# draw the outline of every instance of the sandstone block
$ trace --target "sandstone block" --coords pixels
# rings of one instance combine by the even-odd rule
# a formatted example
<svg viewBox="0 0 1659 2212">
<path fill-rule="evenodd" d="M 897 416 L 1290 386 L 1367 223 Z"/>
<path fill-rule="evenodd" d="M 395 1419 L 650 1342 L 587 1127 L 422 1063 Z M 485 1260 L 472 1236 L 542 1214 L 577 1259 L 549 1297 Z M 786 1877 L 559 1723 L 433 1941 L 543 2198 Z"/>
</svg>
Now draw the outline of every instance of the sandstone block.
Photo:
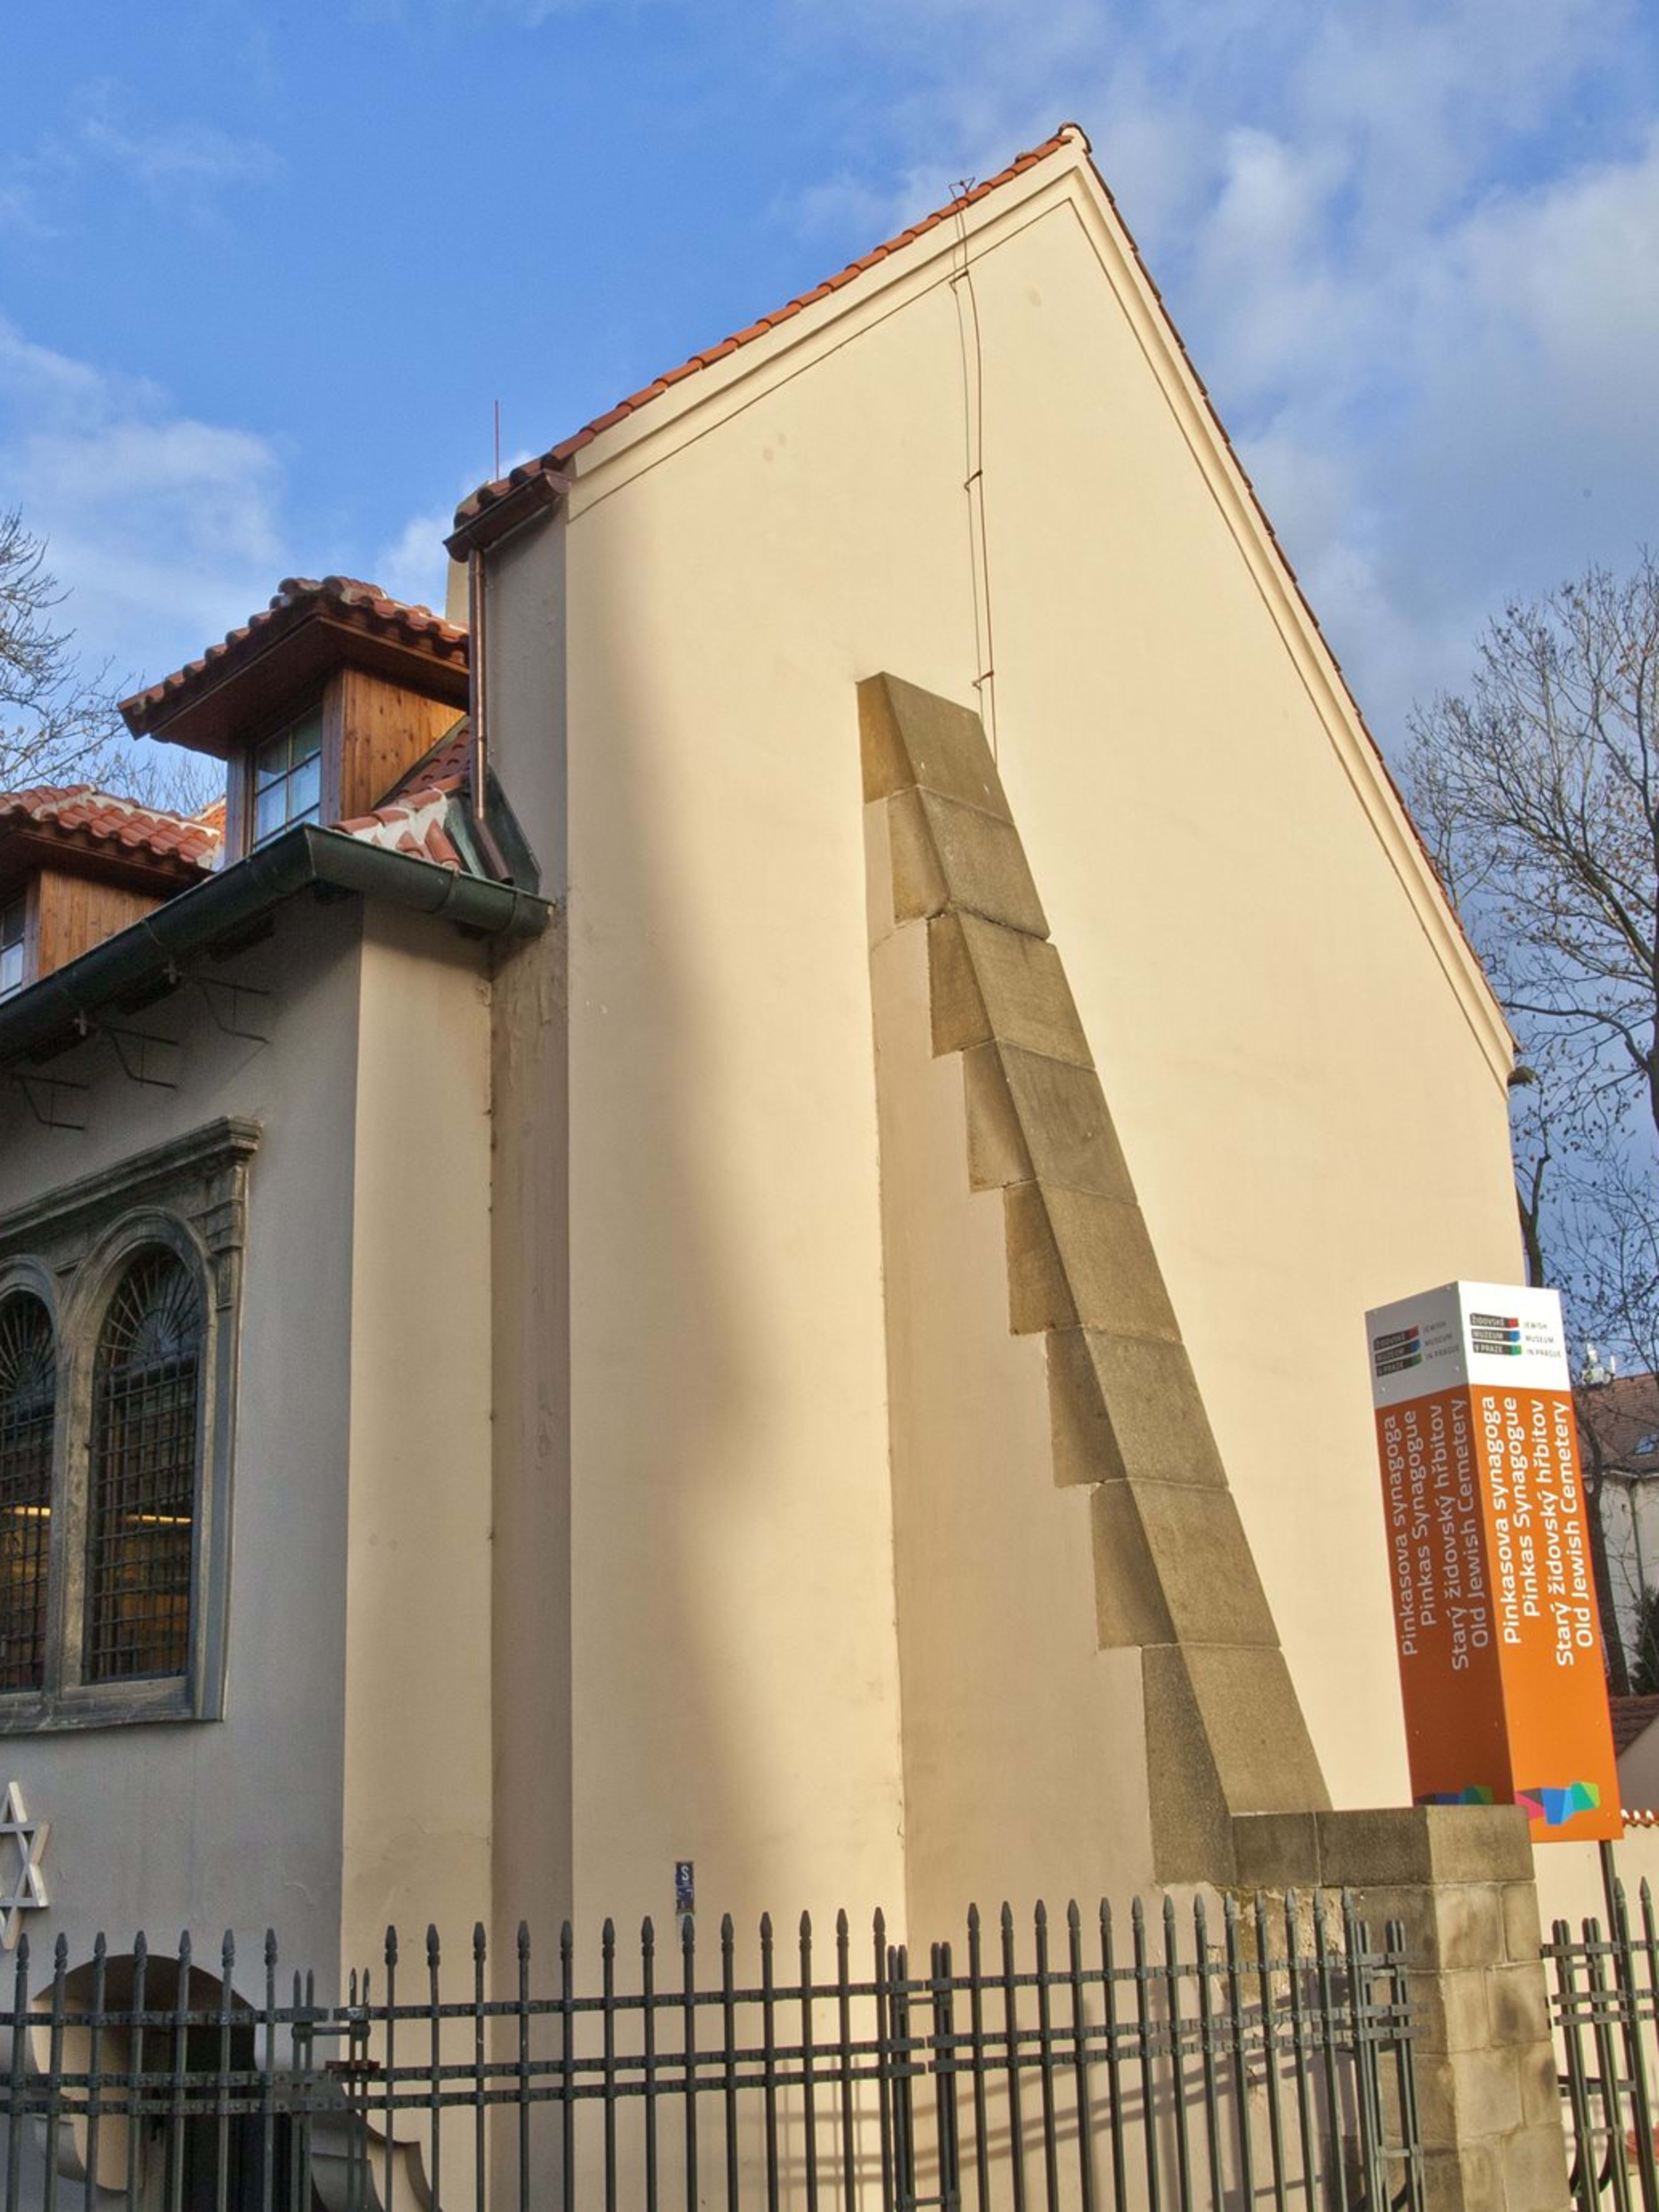
<svg viewBox="0 0 1659 2212">
<path fill-rule="evenodd" d="M 1493 2042 L 1514 2046 L 1548 2044 L 1551 2034 L 1548 1994 L 1543 1966 L 1535 1958 L 1532 1964 L 1509 1964 L 1488 1969 L 1487 1994 Z"/>
<path fill-rule="evenodd" d="M 1126 1485 L 1101 1487 L 1091 1500 L 1097 1640 L 1102 1650 L 1167 1644 L 1176 1638 L 1158 1565 L 1152 1555 L 1133 1496 Z"/>
<path fill-rule="evenodd" d="M 1500 2155 L 1507 2212 L 1565 2212 L 1568 2203 L 1568 2177 L 1564 2134 L 1559 2121 L 1528 2127 L 1512 2135 L 1503 2146 Z"/>
<path fill-rule="evenodd" d="M 1510 1960 L 1528 1964 L 1540 1959 L 1543 1937 L 1535 1881 L 1529 1879 L 1504 1883 L 1501 1893 L 1505 1953 Z"/>
<path fill-rule="evenodd" d="M 1050 1334 L 1048 1349 L 1050 1415 L 1056 1480 L 1063 1484 L 1136 1480 L 1225 1487 L 1226 1477 L 1188 1355 L 1179 1343 L 1079 1328 Z"/>
<path fill-rule="evenodd" d="M 897 793 L 889 800 L 890 835 L 896 919 L 902 921 L 926 917 L 953 906 L 1018 931 L 1046 939 L 1048 926 L 1017 830 L 1008 819 L 924 789 Z"/>
<path fill-rule="evenodd" d="M 964 1086 L 968 1110 L 970 1178 L 975 1189 L 994 1188 L 1035 1176 L 1047 1182 L 1133 1201 L 1133 1189 L 1098 1079 L 1091 1069 L 997 1042 L 975 1048 L 963 1055 Z"/>
<path fill-rule="evenodd" d="M 864 795 L 866 801 L 917 787 L 972 805 L 1008 820 L 1012 817 L 979 714 L 885 672 L 866 679 L 858 685 Z"/>
<path fill-rule="evenodd" d="M 928 923 L 933 1054 L 965 1050 L 991 1038 L 1087 1067 L 1093 1063 L 1058 952 L 1047 941 L 967 913 L 936 915 Z"/>
</svg>

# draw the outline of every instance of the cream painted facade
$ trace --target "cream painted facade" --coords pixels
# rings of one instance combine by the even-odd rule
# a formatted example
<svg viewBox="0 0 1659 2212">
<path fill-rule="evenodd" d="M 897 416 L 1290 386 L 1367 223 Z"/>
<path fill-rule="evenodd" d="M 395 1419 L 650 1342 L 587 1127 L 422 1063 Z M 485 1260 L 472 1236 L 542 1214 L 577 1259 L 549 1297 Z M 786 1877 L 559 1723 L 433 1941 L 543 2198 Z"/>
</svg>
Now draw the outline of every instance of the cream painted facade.
<svg viewBox="0 0 1659 2212">
<path fill-rule="evenodd" d="M 1133 1656 L 1097 1654 L 1071 1502 L 1021 1470 L 1030 1538 L 962 1583 L 940 1555 L 939 1695 L 956 1647 L 1007 1705 L 962 1716 L 987 1765 L 951 1784 L 1004 1805 L 1004 1852 L 953 1859 L 950 1789 L 924 1810 L 896 1651 L 884 1198 L 854 687 L 883 668 L 965 706 L 979 699 L 988 573 L 997 763 L 1080 1012 L 1333 1800 L 1357 1807 L 1407 1796 L 1360 1330 L 1369 1304 L 1450 1275 L 1517 1275 L 1504 1098 L 1510 1041 L 1379 762 L 1097 182 L 1078 143 L 599 434 L 572 459 L 560 508 L 487 553 L 492 757 L 567 907 L 573 1884 L 577 1919 L 664 1907 L 672 1860 L 690 1856 L 716 1908 L 890 1900 L 934 1863 L 961 1884 L 1066 1892 L 1113 1869 L 1140 1880 Z M 1044 1416 L 1030 1346 L 1008 1341 L 988 1291 L 960 1319 L 958 1359 L 1002 1375 L 996 1453 L 1036 1450 Z M 964 417 L 964 264 L 982 346 L 982 388 Z M 963 491 L 964 434 L 984 460 L 984 559 Z M 997 1202 L 981 1193 L 950 1233 L 989 1250 Z M 1034 1638 L 1056 1646 L 1046 1709 L 1025 1665 Z M 1075 1820 L 1033 1821 L 1065 1771 Z"/>
<path fill-rule="evenodd" d="M 126 1164 L 227 1115 L 258 1127 L 248 1176 L 226 1613 L 228 1659 L 222 1718 L 6 1736 L 0 1759 L 50 1832 L 45 1864 L 51 1903 L 27 1930 L 48 1979 L 52 1942 L 63 1934 L 78 1965 L 101 1929 L 119 1954 L 139 1929 L 164 1954 L 187 1929 L 210 1972 L 227 1925 L 237 1939 L 239 1995 L 260 2001 L 266 1929 L 277 1930 L 285 1963 L 316 1969 L 323 1990 L 380 1953 L 387 1919 L 441 1919 L 463 1938 L 490 1894 L 488 959 L 441 925 L 354 902 L 282 909 L 272 934 L 218 967 L 214 1000 L 185 990 L 125 1020 L 173 1045 L 146 1063 L 174 1089 L 135 1085 L 101 1037 L 51 1063 L 51 1073 L 88 1088 L 57 1099 L 85 1128 L 42 1127 L 18 1087 L 0 1091 L 0 1220 L 41 1194 Z M 249 988 L 232 1012 L 228 982 Z"/>
<path fill-rule="evenodd" d="M 507 1958 L 518 1919 L 580 1930 L 672 1918 L 676 1862 L 694 1863 L 699 1921 L 884 1908 L 915 1942 L 958 1932 L 966 1905 L 1145 1889 L 1158 1877 L 1143 1649 L 1110 1584 L 1102 1501 L 1058 1468 L 1046 1324 L 1019 1328 L 1018 1202 L 978 1173 L 961 1051 L 939 1049 L 931 913 L 896 905 L 891 793 L 868 791 L 858 687 L 883 671 L 985 719 L 1006 801 L 1227 1482 L 1216 1503 L 1261 1583 L 1217 1592 L 1214 1638 L 1191 1629 L 1203 1589 L 1167 1592 L 1197 1665 L 1234 1646 L 1286 1673 L 1308 1758 L 1246 1744 L 1243 1813 L 1405 1804 L 1408 1796 L 1361 1327 L 1366 1309 L 1430 1282 L 1519 1273 L 1504 1101 L 1510 1040 L 1375 751 L 1078 139 L 598 434 L 574 456 L 559 502 L 484 554 L 489 758 L 557 908 L 545 934 L 494 948 L 372 902 L 285 908 L 245 973 L 273 992 L 269 1043 L 240 1043 L 181 997 L 181 1088 L 135 1091 L 96 1046 L 87 1133 L 39 1130 L 17 1095 L 1 1104 L 0 1215 L 31 1193 L 226 1114 L 261 1123 L 250 1180 L 224 1720 L 12 1741 L 11 1767 L 53 1824 L 54 1927 L 220 1926 L 343 1967 L 371 1957 L 389 1918 L 464 1948 L 476 1919 Z M 112 1839 L 109 1806 L 143 1808 Z"/>
</svg>

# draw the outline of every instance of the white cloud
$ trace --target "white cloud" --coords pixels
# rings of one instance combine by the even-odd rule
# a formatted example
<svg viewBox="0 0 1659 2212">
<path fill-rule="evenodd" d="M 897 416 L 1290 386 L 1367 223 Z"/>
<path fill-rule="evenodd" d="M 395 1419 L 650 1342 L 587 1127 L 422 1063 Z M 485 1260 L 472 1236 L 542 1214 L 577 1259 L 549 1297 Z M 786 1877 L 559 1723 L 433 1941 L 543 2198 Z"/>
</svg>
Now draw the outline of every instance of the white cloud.
<svg viewBox="0 0 1659 2212">
<path fill-rule="evenodd" d="M 895 229 L 937 201 L 933 180 L 997 163 L 1068 114 L 1081 122 L 1379 734 L 1397 742 L 1410 701 L 1467 672 L 1475 632 L 1507 594 L 1547 588 L 1590 558 L 1626 564 L 1659 508 L 1650 395 L 1659 385 L 1659 132 L 1650 128 L 1659 41 L 1634 0 L 1395 0 L 1387 7 L 1332 8 L 1327 0 L 1073 0 L 1051 26 L 1018 0 L 854 0 L 854 39 L 904 79 L 902 95 L 872 107 L 862 148 L 799 204 L 830 228 Z"/>
<path fill-rule="evenodd" d="M 29 529 L 47 540 L 49 566 L 74 592 L 63 613 L 92 663 L 110 662 L 112 681 L 153 678 L 183 662 L 265 602 L 286 565 L 281 515 L 285 487 L 282 460 L 269 441 L 248 429 L 199 422 L 179 412 L 153 382 L 97 368 L 37 344 L 0 319 L 0 503 L 18 506 Z"/>
<path fill-rule="evenodd" d="M 100 91 L 96 102 L 97 112 L 83 118 L 77 130 L 78 143 L 92 155 L 129 174 L 148 188 L 161 191 L 268 179 L 279 166 L 273 150 L 258 141 L 236 139 L 212 126 L 191 123 L 161 131 L 136 131 L 118 124 L 107 112 L 112 95 Z"/>
<path fill-rule="evenodd" d="M 378 553 L 372 566 L 372 578 L 392 597 L 444 612 L 448 578 L 448 558 L 442 543 L 453 526 L 453 507 L 412 515 L 395 538 Z"/>
<path fill-rule="evenodd" d="M 52 228 L 40 212 L 37 194 L 28 184 L 20 181 L 0 183 L 0 232 L 9 230 L 16 234 L 44 240 L 53 235 Z"/>
</svg>

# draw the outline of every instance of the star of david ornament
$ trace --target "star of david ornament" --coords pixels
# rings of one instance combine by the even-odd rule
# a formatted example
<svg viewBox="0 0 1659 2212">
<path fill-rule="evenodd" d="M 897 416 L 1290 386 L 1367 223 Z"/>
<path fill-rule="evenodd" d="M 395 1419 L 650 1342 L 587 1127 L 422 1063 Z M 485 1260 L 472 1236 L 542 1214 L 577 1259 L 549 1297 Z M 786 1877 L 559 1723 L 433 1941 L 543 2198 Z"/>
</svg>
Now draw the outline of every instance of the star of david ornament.
<svg viewBox="0 0 1659 2212">
<path fill-rule="evenodd" d="M 50 1901 L 40 1864 L 49 1833 L 49 1823 L 29 1820 L 19 1784 L 12 1781 L 0 1803 L 0 1939 L 8 1951 L 15 1947 L 24 1912 L 46 1907 Z"/>
</svg>

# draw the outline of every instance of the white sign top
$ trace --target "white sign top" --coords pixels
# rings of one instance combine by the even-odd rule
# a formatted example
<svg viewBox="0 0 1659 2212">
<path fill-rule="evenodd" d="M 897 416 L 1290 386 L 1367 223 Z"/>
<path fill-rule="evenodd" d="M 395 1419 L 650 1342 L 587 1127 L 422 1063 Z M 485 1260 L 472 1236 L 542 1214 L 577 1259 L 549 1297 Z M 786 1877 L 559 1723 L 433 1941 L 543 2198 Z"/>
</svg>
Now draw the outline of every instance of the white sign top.
<svg viewBox="0 0 1659 2212">
<path fill-rule="evenodd" d="M 1381 1408 L 1465 1385 L 1565 1391 L 1571 1388 L 1559 1292 L 1550 1290 L 1459 1281 L 1371 1310 L 1365 1317 L 1374 1407 Z"/>
</svg>

